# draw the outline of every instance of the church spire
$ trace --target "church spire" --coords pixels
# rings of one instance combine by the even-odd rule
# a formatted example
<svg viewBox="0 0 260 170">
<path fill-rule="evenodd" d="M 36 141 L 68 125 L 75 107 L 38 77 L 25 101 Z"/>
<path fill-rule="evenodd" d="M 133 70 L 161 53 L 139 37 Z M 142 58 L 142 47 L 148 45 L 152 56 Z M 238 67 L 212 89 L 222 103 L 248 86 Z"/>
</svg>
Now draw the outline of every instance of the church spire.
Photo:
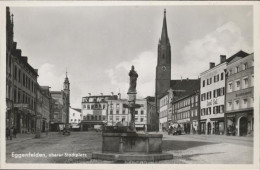
<svg viewBox="0 0 260 170">
<path fill-rule="evenodd" d="M 164 9 L 164 15 L 163 24 L 161 36 L 160 42 L 161 44 L 165 44 L 169 43 L 168 34 L 167 29 L 166 14 L 166 9 Z"/>
</svg>

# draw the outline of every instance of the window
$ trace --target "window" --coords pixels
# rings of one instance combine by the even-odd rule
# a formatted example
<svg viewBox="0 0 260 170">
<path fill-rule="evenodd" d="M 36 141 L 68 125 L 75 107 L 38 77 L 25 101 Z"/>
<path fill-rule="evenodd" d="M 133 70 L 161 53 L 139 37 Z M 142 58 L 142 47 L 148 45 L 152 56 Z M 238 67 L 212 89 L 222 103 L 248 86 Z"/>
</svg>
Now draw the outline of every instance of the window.
<svg viewBox="0 0 260 170">
<path fill-rule="evenodd" d="M 78 119 L 74 119 L 75 123 L 77 120 Z"/>
<path fill-rule="evenodd" d="M 88 111 L 90 109 L 90 105 L 88 103 L 87 107 Z"/>
<path fill-rule="evenodd" d="M 99 120 L 103 120 L 101 118 L 101 115 L 99 115 Z"/>
<path fill-rule="evenodd" d="M 71 123 L 73 120 L 74 119 L 71 119 Z"/>
<path fill-rule="evenodd" d="M 235 69 L 235 73 L 238 73 L 239 71 L 239 66 L 236 66 Z"/>
<path fill-rule="evenodd" d="M 84 103 L 83 108 L 86 108 L 86 105 Z"/>
<path fill-rule="evenodd" d="M 251 75 L 251 86 L 254 86 L 254 75 Z"/>
<path fill-rule="evenodd" d="M 243 98 L 242 104 L 242 108 L 247 108 L 248 102 L 247 98 L 245 98 L 244 100 Z"/>
<path fill-rule="evenodd" d="M 221 76 L 221 80 L 225 79 L 224 78 L 224 73 L 222 71 Z"/>
<path fill-rule="evenodd" d="M 227 102 L 227 109 L 228 111 L 232 109 L 232 102 L 230 101 L 231 102 Z"/>
<path fill-rule="evenodd" d="M 116 114 L 119 114 L 119 110 L 116 110 Z"/>
<path fill-rule="evenodd" d="M 203 87 L 205 87 L 205 80 L 203 80 Z"/>
<path fill-rule="evenodd" d="M 15 65 L 14 72 L 14 79 L 17 80 L 17 67 Z"/>
<path fill-rule="evenodd" d="M 135 114 L 138 114 L 138 111 L 135 111 Z"/>
<path fill-rule="evenodd" d="M 119 104 L 116 104 L 116 108 L 119 109 Z"/>
<path fill-rule="evenodd" d="M 116 120 L 117 121 L 119 121 L 119 117 L 117 115 Z"/>
<path fill-rule="evenodd" d="M 113 110 L 110 110 L 110 114 L 112 115 L 113 114 Z"/>
<path fill-rule="evenodd" d="M 237 101 L 234 101 L 234 109 L 239 109 L 239 100 L 235 100 Z"/>
<path fill-rule="evenodd" d="M 211 107 L 209 107 L 208 109 L 208 113 L 210 116 L 211 112 Z"/>
<path fill-rule="evenodd" d="M 229 83 L 228 84 L 228 92 L 232 92 L 232 82 L 231 82 Z"/>
<path fill-rule="evenodd" d="M 73 113 L 73 116 L 75 116 L 75 113 Z"/>
<path fill-rule="evenodd" d="M 248 67 L 248 63 L 244 63 L 243 66 L 243 70 L 246 70 Z"/>
<path fill-rule="evenodd" d="M 248 77 L 244 78 L 243 77 L 243 81 L 242 88 L 247 88 L 248 86 Z"/>
<path fill-rule="evenodd" d="M 144 119 L 142 118 L 140 118 L 140 120 L 142 123 Z"/>
<path fill-rule="evenodd" d="M 18 82 L 21 82 L 21 71 L 22 70 L 18 69 Z"/>
<path fill-rule="evenodd" d="M 142 111 L 141 109 L 141 115 L 145 114 L 144 113 L 143 109 Z"/>
<path fill-rule="evenodd" d="M 111 122 L 112 120 L 112 118 L 114 117 L 110 117 Z"/>
<path fill-rule="evenodd" d="M 236 83 L 235 90 L 240 90 L 240 80 L 237 80 Z"/>
<path fill-rule="evenodd" d="M 136 116 L 135 121 L 138 121 L 138 118 Z"/>
</svg>

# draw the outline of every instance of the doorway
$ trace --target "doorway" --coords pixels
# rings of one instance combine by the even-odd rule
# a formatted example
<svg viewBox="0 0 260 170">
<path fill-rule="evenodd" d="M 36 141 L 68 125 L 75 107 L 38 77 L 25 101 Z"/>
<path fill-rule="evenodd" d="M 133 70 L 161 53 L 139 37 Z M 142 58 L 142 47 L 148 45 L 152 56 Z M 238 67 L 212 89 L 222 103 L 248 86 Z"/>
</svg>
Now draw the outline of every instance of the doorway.
<svg viewBox="0 0 260 170">
<path fill-rule="evenodd" d="M 207 126 L 208 127 L 207 132 L 207 134 L 211 134 L 211 123 L 209 122 Z"/>
<path fill-rule="evenodd" d="M 247 121 L 248 121 L 246 117 L 242 117 L 241 119 L 240 117 L 239 126 L 240 124 L 239 131 L 240 132 L 239 136 L 246 136 L 247 134 L 248 128 Z"/>
</svg>

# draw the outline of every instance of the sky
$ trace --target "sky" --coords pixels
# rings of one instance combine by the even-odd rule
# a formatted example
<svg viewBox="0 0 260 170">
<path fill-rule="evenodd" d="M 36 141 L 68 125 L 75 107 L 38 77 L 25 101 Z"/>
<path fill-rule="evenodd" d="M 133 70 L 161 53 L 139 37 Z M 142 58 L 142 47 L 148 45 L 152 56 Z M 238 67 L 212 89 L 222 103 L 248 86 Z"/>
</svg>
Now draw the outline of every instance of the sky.
<svg viewBox="0 0 260 170">
<path fill-rule="evenodd" d="M 123 98 L 127 98 L 127 91 L 129 87 L 129 78 L 128 73 L 133 64 L 138 74 L 137 87 L 138 98 L 144 98 L 148 96 L 154 96 L 155 90 L 155 71 L 157 59 L 157 48 L 162 28 L 164 7 L 166 9 L 167 25 L 172 54 L 171 73 L 172 79 L 198 78 L 199 74 L 209 68 L 209 62 L 219 63 L 221 54 L 229 57 L 240 50 L 250 53 L 254 52 L 253 47 L 253 8 L 249 6 L 225 6 L 220 6 L 106 6 L 64 7 L 11 7 L 10 11 L 14 14 L 14 39 L 17 43 L 17 47 L 22 49 L 22 55 L 28 57 L 28 61 L 31 66 L 39 70 L 38 83 L 43 86 L 48 85 L 53 90 L 62 90 L 67 68 L 71 91 L 71 108 L 81 108 L 81 101 L 84 96 L 101 94 L 108 95 L 121 93 Z"/>
</svg>

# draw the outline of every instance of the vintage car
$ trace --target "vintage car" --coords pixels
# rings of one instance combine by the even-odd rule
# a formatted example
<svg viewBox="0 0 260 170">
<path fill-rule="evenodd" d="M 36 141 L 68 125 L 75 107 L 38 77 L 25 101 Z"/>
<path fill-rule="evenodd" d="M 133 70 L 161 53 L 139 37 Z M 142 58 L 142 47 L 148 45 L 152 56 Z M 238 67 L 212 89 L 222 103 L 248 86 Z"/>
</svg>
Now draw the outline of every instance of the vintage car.
<svg viewBox="0 0 260 170">
<path fill-rule="evenodd" d="M 181 135 L 182 133 L 182 129 L 180 125 L 178 124 L 174 124 L 170 126 L 168 131 L 168 135 L 172 135 L 170 134 L 175 135 Z"/>
</svg>

